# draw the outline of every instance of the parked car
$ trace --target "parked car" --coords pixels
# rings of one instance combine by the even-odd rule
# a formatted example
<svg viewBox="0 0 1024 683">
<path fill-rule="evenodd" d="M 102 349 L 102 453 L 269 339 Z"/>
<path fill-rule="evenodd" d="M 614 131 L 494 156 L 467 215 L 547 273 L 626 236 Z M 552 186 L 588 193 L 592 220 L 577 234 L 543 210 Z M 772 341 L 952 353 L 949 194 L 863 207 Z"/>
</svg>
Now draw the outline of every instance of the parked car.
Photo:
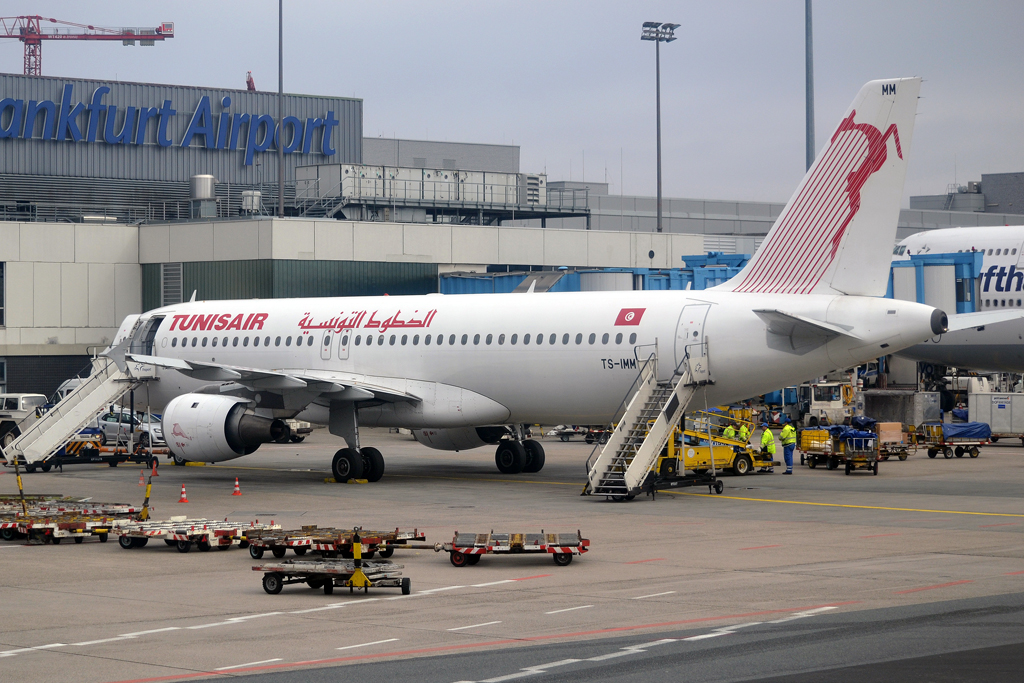
<svg viewBox="0 0 1024 683">
<path fill-rule="evenodd" d="M 90 426 L 100 430 L 101 445 L 113 444 L 119 441 L 123 443 L 127 442 L 130 428 L 134 433 L 133 441 L 145 447 L 151 445 L 161 445 L 165 444 L 159 415 L 151 415 L 151 422 L 147 424 L 145 414 L 140 413 L 134 416 L 128 411 L 121 412 L 108 412 L 100 415 Z"/>
</svg>

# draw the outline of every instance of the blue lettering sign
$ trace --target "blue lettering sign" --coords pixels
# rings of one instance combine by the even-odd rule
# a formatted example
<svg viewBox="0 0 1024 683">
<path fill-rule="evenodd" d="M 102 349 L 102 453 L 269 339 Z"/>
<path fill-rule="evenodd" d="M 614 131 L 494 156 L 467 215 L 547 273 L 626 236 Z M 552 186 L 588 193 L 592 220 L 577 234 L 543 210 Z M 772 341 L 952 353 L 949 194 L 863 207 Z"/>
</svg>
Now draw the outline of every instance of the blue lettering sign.
<svg viewBox="0 0 1024 683">
<path fill-rule="evenodd" d="M 95 87 L 88 104 L 74 100 L 74 84 L 64 84 L 58 104 L 50 100 L 37 101 L 8 98 L 0 100 L 0 139 L 38 139 L 50 141 L 99 142 L 110 144 L 146 145 L 150 121 L 155 119 L 155 134 L 149 138 L 164 148 L 174 144 L 168 133 L 176 112 L 172 100 L 165 100 L 160 107 L 128 106 L 120 113 L 117 105 L 107 105 L 102 101 L 111 91 L 110 86 Z M 179 147 L 190 148 L 196 137 L 200 135 L 207 150 L 239 150 L 240 135 L 244 151 L 243 164 L 252 166 L 255 154 L 283 145 L 283 153 L 320 154 L 333 157 L 336 153 L 332 138 L 333 130 L 341 124 L 330 109 L 324 118 L 312 117 L 303 121 L 294 116 L 286 116 L 279 126 L 272 115 L 229 111 L 232 99 L 227 95 L 220 100 L 222 111 L 217 115 L 213 112 L 210 97 L 204 94 L 199 100 L 179 143 Z M 1024 283 L 1024 273 L 1014 273 L 1012 267 L 1010 273 L 1003 273 L 1008 285 L 1015 276 Z M 318 128 L 321 136 L 315 140 Z"/>
</svg>

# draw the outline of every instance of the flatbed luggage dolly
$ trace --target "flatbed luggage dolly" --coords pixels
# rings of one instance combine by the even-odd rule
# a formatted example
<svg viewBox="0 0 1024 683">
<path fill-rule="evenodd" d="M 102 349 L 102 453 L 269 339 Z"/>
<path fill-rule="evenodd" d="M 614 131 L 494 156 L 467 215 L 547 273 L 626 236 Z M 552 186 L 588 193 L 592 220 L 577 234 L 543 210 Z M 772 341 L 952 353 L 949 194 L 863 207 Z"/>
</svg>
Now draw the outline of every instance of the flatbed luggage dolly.
<svg viewBox="0 0 1024 683">
<path fill-rule="evenodd" d="M 404 595 L 411 594 L 411 579 L 401 577 L 402 566 L 387 560 L 362 560 L 360 537 L 356 535 L 353 539 L 353 560 L 324 559 L 320 560 L 287 560 L 253 566 L 253 571 L 264 571 L 262 583 L 267 594 L 279 594 L 285 584 L 304 583 L 314 589 L 322 588 L 325 595 L 333 594 L 335 587 L 349 587 L 352 594 L 356 588 L 363 588 L 364 592 L 368 592 L 369 587 L 399 587 Z"/>
<path fill-rule="evenodd" d="M 449 552 L 451 564 L 457 567 L 476 565 L 484 554 L 509 555 L 547 553 L 551 554 L 555 565 L 566 566 L 572 562 L 574 555 L 581 555 L 589 550 L 590 540 L 582 538 L 579 529 L 576 534 L 540 533 L 496 533 L 492 530 L 489 534 L 460 533 L 456 531 L 452 543 L 437 544 L 434 548 L 436 552 L 445 551 Z"/>
</svg>

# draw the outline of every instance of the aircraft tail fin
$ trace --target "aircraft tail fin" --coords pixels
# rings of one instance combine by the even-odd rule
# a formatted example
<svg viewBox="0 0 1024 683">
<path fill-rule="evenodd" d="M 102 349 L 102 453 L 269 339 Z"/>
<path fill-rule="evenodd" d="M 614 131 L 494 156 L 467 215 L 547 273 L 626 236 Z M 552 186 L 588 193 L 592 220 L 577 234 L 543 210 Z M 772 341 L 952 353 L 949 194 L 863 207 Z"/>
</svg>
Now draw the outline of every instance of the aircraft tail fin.
<svg viewBox="0 0 1024 683">
<path fill-rule="evenodd" d="M 864 85 L 759 248 L 742 272 L 718 288 L 738 292 L 761 293 L 844 294 L 874 296 L 885 295 L 914 125 L 921 78 L 875 80 Z"/>
</svg>

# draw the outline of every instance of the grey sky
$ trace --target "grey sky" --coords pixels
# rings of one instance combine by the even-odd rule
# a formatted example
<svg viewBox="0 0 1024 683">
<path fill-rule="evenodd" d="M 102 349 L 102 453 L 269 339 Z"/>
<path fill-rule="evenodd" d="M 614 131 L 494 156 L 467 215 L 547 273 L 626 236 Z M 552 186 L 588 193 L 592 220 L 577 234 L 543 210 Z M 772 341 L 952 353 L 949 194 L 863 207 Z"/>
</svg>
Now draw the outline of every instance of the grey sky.
<svg viewBox="0 0 1024 683">
<path fill-rule="evenodd" d="M 803 0 L 768 2 L 420 2 L 285 2 L 285 90 L 364 99 L 364 135 L 522 145 L 522 170 L 547 172 L 551 180 L 583 178 L 584 155 L 587 180 L 610 181 L 614 194 L 622 187 L 627 194 L 654 195 L 654 45 L 638 39 L 645 20 L 676 21 L 678 41 L 662 46 L 664 192 L 666 196 L 786 201 L 804 173 Z M 839 2 L 818 0 L 814 3 L 817 140 L 820 147 L 863 82 L 876 78 L 923 75 L 924 79 L 905 195 L 942 193 L 955 178 L 962 184 L 987 172 L 1024 171 L 1024 2 Z M 260 90 L 277 90 L 277 3 L 266 0 L 174 3 L 72 2 L 7 0 L 4 15 L 39 14 L 76 22 L 115 27 L 175 22 L 176 38 L 151 48 L 52 41 L 43 44 L 43 75 L 241 88 L 250 69 Z M 0 40 L 0 71 L 21 73 L 23 48 L 19 41 Z"/>
</svg>

